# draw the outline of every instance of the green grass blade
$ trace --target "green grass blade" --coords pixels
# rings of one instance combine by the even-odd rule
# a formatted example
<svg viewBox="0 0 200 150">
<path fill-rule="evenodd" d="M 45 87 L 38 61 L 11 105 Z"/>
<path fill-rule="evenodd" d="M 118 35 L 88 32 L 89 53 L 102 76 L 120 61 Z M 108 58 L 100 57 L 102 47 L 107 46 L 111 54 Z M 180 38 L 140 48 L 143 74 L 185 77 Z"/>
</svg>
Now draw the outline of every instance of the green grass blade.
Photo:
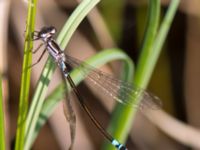
<svg viewBox="0 0 200 150">
<path fill-rule="evenodd" d="M 159 23 L 160 11 L 160 0 L 151 0 L 149 4 L 148 18 L 144 38 L 142 43 L 141 52 L 138 63 L 135 76 L 134 83 L 135 84 L 140 87 L 145 88 L 146 88 L 146 85 L 142 82 L 144 82 L 147 84 L 148 81 L 139 76 L 141 75 L 145 75 L 145 74 L 149 68 L 148 62 L 152 61 L 152 54 L 154 50 L 153 47 L 152 49 L 154 43 L 155 37 L 157 33 Z M 150 78 L 152 76 L 150 75 L 146 75 Z M 153 70 L 153 68 L 150 69 Z"/>
<path fill-rule="evenodd" d="M 4 119 L 4 115 L 3 106 L 3 102 L 2 87 L 2 82 L 1 73 L 0 76 L 0 150 L 6 150 L 6 145 L 5 141 L 6 143 L 5 136 L 5 127 L 4 124 L 5 126 Z"/>
<path fill-rule="evenodd" d="M 78 7 L 73 13 L 68 20 L 64 26 L 64 27 L 61 31 L 57 39 L 57 41 L 63 49 L 65 48 L 78 26 L 85 17 L 91 10 L 91 9 L 95 7 L 100 0 L 83 0 L 79 5 Z"/>
<path fill-rule="evenodd" d="M 148 84 L 151 77 L 153 71 L 157 62 L 161 51 L 169 30 L 173 19 L 175 15 L 177 9 L 178 3 L 179 5 L 179 0 L 173 0 L 171 2 L 167 12 L 162 22 L 159 30 L 153 42 L 150 46 L 146 46 L 150 48 L 144 49 L 142 49 L 142 52 L 139 61 L 136 71 L 134 82 L 137 85 L 143 88 L 146 88 Z M 152 36 L 150 35 L 146 38 L 150 38 Z"/>
<path fill-rule="evenodd" d="M 31 138 L 34 132 L 38 118 L 39 118 L 39 114 L 41 110 L 47 90 L 50 79 L 55 69 L 55 64 L 51 58 L 49 57 L 48 59 L 41 75 L 38 83 L 36 89 L 31 106 L 30 110 L 28 114 L 27 123 L 26 133 L 25 150 L 27 150 L 30 148 L 31 144 L 32 143 Z M 75 10 L 70 17 L 64 26 L 57 39 L 58 44 L 60 45 L 62 49 L 65 49 L 66 45 L 68 44 L 69 40 L 76 29 L 80 23 L 91 9 L 100 1 L 98 0 L 85 0 L 81 2 L 81 3 Z"/>
<path fill-rule="evenodd" d="M 133 71 L 134 66 L 130 58 L 122 51 L 118 49 L 108 49 L 99 53 L 85 61 L 88 64 L 96 66 L 94 67 L 99 67 L 105 64 L 114 60 L 118 60 L 119 59 L 124 61 L 128 69 L 126 69 L 130 72 L 129 74 L 133 75 Z M 34 136 L 32 136 L 32 141 L 34 141 L 39 132 L 40 128 L 42 127 L 49 117 L 58 103 L 63 97 L 66 91 L 65 92 L 64 84 L 66 83 L 62 83 L 49 95 L 45 101 L 41 111 L 40 114 L 39 120 L 37 122 L 37 128 L 35 129 Z M 78 85 L 83 79 L 82 72 L 81 74 L 80 69 L 74 69 L 70 74 L 72 78 L 76 85 Z"/>
<path fill-rule="evenodd" d="M 117 105 L 113 112 L 111 121 L 110 125 L 108 129 L 111 134 L 117 139 L 122 142 L 125 142 L 126 139 L 130 130 L 131 129 L 132 121 L 134 118 L 135 112 L 138 110 L 135 108 L 130 107 L 126 107 L 119 105 Z M 159 20 L 160 8 L 159 10 L 160 5 L 159 0 L 151 0 L 153 1 L 148 1 L 150 2 L 149 6 L 147 22 L 144 39 L 143 41 L 142 52 L 145 53 L 147 53 L 143 51 L 147 51 L 151 50 L 156 32 L 158 26 Z M 110 150 L 114 150 L 113 146 L 106 142 L 104 146 L 103 144 L 103 149 Z M 133 80 L 133 78 L 128 81 L 128 82 L 132 82 Z M 136 100 L 131 100 L 135 103 Z M 139 64 L 141 60 L 141 58 L 140 57 Z M 136 69 L 138 70 L 138 65 Z M 123 121 L 123 122 L 121 121 L 122 119 Z"/>
<path fill-rule="evenodd" d="M 158 59 L 160 52 L 165 41 L 167 36 L 173 20 L 175 16 L 177 10 L 180 2 L 180 0 L 172 0 L 169 7 L 167 12 L 163 20 L 158 33 L 155 40 L 153 47 L 154 50 L 152 56 L 152 60 L 153 60 L 155 61 L 151 61 L 151 67 L 149 68 L 154 68 Z M 153 69 L 152 69 L 148 72 L 150 72 L 150 76 L 151 76 Z"/>
<path fill-rule="evenodd" d="M 23 66 L 21 83 L 20 96 L 19 108 L 19 112 L 17 126 L 16 142 L 15 146 L 15 150 L 22 150 L 24 149 L 25 133 L 26 121 L 28 106 L 29 94 L 30 80 L 31 70 L 27 68 L 30 66 L 32 61 L 32 54 L 28 51 L 31 51 L 32 50 L 33 44 L 31 40 L 27 40 L 30 39 L 31 39 L 31 35 L 34 30 L 35 19 L 36 7 L 36 0 L 30 0 L 28 4 L 28 12 L 26 29 L 25 38 L 24 55 Z"/>
<path fill-rule="evenodd" d="M 153 17 L 158 17 L 156 20 L 156 25 L 152 26 L 147 26 L 145 37 L 143 44 L 148 44 L 142 46 L 142 53 L 139 59 L 139 63 L 136 70 L 134 81 L 134 83 L 140 87 L 146 88 L 145 87 L 147 86 L 156 63 L 162 47 L 173 19 L 179 2 L 178 0 L 172 1 L 170 5 L 166 15 L 162 23 L 159 31 L 155 39 L 154 37 L 155 29 L 157 28 L 159 12 L 159 5 L 160 5 L 158 0 L 150 1 L 150 9 L 154 8 L 158 10 L 154 10 L 148 12 L 153 14 L 149 14 L 149 20 L 150 18 L 155 21 Z M 125 108 L 121 106 L 117 106 L 113 114 L 111 124 L 109 128 L 109 131 L 118 139 L 123 142 L 125 141 L 127 137 L 130 130 L 133 118 L 135 114 L 136 110 L 135 110 L 131 108 Z M 104 148 L 107 150 L 115 149 L 114 148 L 107 144 Z M 149 40 L 148 38 L 153 38 L 153 40 L 151 39 Z M 155 7 L 151 6 L 155 4 Z M 151 20 L 147 22 L 151 23 Z M 147 31 L 151 29 L 153 31 Z M 152 13 L 154 12 L 155 14 Z M 153 37 L 150 36 L 152 35 Z"/>
</svg>

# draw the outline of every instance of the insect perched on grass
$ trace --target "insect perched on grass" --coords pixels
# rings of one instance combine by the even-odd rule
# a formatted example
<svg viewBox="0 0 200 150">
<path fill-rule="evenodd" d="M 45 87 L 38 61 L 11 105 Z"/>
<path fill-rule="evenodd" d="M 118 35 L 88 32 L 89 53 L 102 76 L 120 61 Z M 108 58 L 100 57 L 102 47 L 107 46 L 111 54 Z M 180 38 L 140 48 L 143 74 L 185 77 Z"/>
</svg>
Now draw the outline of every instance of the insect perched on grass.
<svg viewBox="0 0 200 150">
<path fill-rule="evenodd" d="M 134 106 L 140 108 L 141 110 L 147 108 L 156 109 L 160 107 L 160 102 L 159 98 L 146 91 L 139 88 L 135 87 L 131 84 L 115 78 L 89 65 L 77 59 L 70 56 L 64 54 L 64 53 L 56 42 L 53 37 L 55 35 L 56 31 L 55 27 L 49 26 L 51 27 L 44 27 L 39 31 L 35 31 L 33 34 L 33 40 L 43 40 L 42 44 L 33 52 L 35 53 L 40 49 L 42 45 L 46 46 L 37 62 L 32 65 L 32 66 L 38 63 L 42 58 L 45 52 L 48 51 L 57 64 L 66 79 L 76 95 L 80 104 L 87 114 L 91 120 L 99 130 L 111 143 L 114 146 L 119 150 L 128 150 L 125 146 L 119 142 L 108 133 L 95 118 L 90 111 L 79 91 L 76 87 L 69 73 L 74 68 L 79 67 L 83 74 L 86 80 L 101 90 L 111 98 L 123 104 L 126 104 L 130 106 Z M 133 103 L 131 100 L 140 98 L 140 103 Z"/>
</svg>

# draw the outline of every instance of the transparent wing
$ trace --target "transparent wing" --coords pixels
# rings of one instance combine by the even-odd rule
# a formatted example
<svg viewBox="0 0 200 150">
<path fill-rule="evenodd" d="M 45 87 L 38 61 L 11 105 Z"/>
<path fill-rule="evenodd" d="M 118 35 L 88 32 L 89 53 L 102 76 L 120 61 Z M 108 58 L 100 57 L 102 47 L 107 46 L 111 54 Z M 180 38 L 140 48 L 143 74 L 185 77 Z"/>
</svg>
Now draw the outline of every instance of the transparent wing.
<svg viewBox="0 0 200 150">
<path fill-rule="evenodd" d="M 139 109 L 148 109 L 146 108 L 154 109 L 158 109 L 160 108 L 162 104 L 160 99 L 156 96 L 151 93 L 146 91 L 131 84 L 127 82 L 125 82 L 116 78 L 87 64 L 73 57 L 66 55 L 66 63 L 70 65 L 71 67 L 76 68 L 78 67 L 87 81 L 91 84 L 97 87 L 108 96 L 117 101 L 123 104 L 129 105 L 135 107 L 139 107 Z M 140 99 L 140 103 L 136 103 L 136 99 Z"/>
</svg>

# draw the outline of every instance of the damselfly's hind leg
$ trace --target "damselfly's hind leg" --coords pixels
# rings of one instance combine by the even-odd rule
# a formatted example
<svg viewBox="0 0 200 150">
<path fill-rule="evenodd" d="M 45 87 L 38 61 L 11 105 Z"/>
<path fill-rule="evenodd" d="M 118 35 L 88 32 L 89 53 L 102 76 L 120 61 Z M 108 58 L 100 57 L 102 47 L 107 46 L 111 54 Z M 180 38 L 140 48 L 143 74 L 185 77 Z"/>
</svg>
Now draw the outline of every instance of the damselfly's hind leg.
<svg viewBox="0 0 200 150">
<path fill-rule="evenodd" d="M 31 68 L 40 62 L 46 51 L 46 49 L 44 49 L 41 55 L 37 61 L 35 63 L 28 67 L 29 68 Z"/>
<path fill-rule="evenodd" d="M 45 43 L 41 43 L 36 49 L 32 50 L 32 53 L 35 54 L 44 44 Z"/>
</svg>

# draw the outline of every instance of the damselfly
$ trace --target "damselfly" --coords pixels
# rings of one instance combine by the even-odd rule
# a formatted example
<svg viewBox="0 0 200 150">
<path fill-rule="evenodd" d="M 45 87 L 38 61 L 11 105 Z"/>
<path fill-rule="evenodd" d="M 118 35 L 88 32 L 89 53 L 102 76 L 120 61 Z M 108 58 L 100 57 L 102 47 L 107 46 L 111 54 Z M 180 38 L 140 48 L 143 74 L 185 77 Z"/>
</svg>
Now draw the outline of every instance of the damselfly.
<svg viewBox="0 0 200 150">
<path fill-rule="evenodd" d="M 77 59 L 70 56 L 64 54 L 64 53 L 56 42 L 53 37 L 55 35 L 56 31 L 55 27 L 49 26 L 51 27 L 44 27 L 39 31 L 35 31 L 33 35 L 33 40 L 41 40 L 44 42 L 41 44 L 46 46 L 42 54 L 38 60 L 34 65 L 38 63 L 42 58 L 45 52 L 48 51 L 49 53 L 58 65 L 62 72 L 65 78 L 66 78 L 77 97 L 82 107 L 86 112 L 92 121 L 99 130 L 111 143 L 114 146 L 119 150 L 128 150 L 125 146 L 119 142 L 108 133 L 95 118 L 90 111 L 88 107 L 85 103 L 79 91 L 76 87 L 69 73 L 72 68 L 80 67 L 83 74 L 87 80 L 95 86 L 96 86 L 100 89 L 111 98 L 123 104 L 127 104 L 133 106 L 139 107 L 140 109 L 144 109 L 149 108 L 156 109 L 160 107 L 160 102 L 159 98 L 139 88 L 135 87 L 131 84 L 115 78 L 89 65 Z M 140 103 L 133 103 L 131 100 L 140 98 L 138 99 L 142 99 Z M 36 51 L 40 49 L 41 45 L 36 49 Z"/>
</svg>

